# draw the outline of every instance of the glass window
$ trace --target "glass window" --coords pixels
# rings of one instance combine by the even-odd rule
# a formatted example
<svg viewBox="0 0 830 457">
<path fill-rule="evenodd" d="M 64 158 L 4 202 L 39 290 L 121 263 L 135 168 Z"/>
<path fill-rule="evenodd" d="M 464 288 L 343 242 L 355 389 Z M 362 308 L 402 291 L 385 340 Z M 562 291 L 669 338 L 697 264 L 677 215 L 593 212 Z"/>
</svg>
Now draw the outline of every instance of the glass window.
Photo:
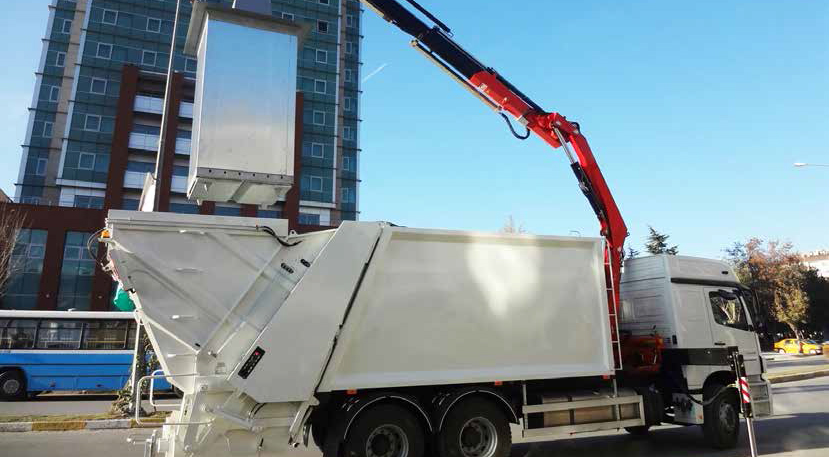
<svg viewBox="0 0 830 457">
<path fill-rule="evenodd" d="M 36 309 L 42 271 L 47 235 L 47 230 L 20 229 L 12 254 L 8 264 L 9 274 L 5 293 L 2 297 L 2 308 L 7 309 Z"/>
<path fill-rule="evenodd" d="M 315 176 L 311 176 L 310 178 L 309 176 L 310 189 L 311 191 L 315 191 L 320 192 L 323 190 L 323 179 L 320 177 Z"/>
<path fill-rule="evenodd" d="M 127 166 L 127 171 L 145 173 L 154 172 L 155 168 L 155 163 L 151 162 L 128 161 Z"/>
<path fill-rule="evenodd" d="M 91 80 L 90 89 L 90 93 L 101 94 L 101 95 L 106 94 L 107 80 L 99 78 L 93 78 Z"/>
<path fill-rule="evenodd" d="M 353 70 L 349 69 L 345 69 L 345 81 L 348 82 L 354 82 L 354 75 Z"/>
<path fill-rule="evenodd" d="M 353 171 L 352 168 L 352 162 L 351 157 L 347 156 L 343 156 L 342 162 L 342 166 L 343 170 L 348 171 Z"/>
<path fill-rule="evenodd" d="M 294 19 L 294 15 L 290 13 L 282 13 L 282 18 L 284 19 L 293 21 Z"/>
<path fill-rule="evenodd" d="M 350 97 L 344 97 L 344 110 L 347 111 L 352 111 L 353 109 L 353 99 Z"/>
<path fill-rule="evenodd" d="M 90 306 L 92 283 L 95 267 L 98 243 L 91 243 L 91 253 L 87 251 L 86 242 L 92 234 L 83 232 L 68 231 L 65 238 L 63 259 L 61 269 L 57 309 L 62 310 L 72 309 L 83 310 L 88 310 Z"/>
<path fill-rule="evenodd" d="M 314 83 L 314 89 L 315 93 L 325 94 L 327 92 L 326 89 L 326 81 L 320 80 L 315 80 Z"/>
<path fill-rule="evenodd" d="M 216 205 L 214 211 L 214 215 L 231 216 L 241 216 L 241 208 L 237 207 L 220 206 Z"/>
<path fill-rule="evenodd" d="M 84 129 L 92 131 L 99 131 L 101 124 L 101 116 L 88 114 L 85 117 Z"/>
<path fill-rule="evenodd" d="M 83 325 L 82 321 L 61 320 L 42 320 L 37 335 L 36 349 L 78 349 L 80 346 L 80 342 Z"/>
<path fill-rule="evenodd" d="M 347 27 L 355 27 L 356 25 L 356 19 L 354 15 L 347 15 L 346 18 L 346 23 Z"/>
<path fill-rule="evenodd" d="M 328 0 L 318 0 L 319 3 L 325 5 L 329 5 L 330 1 Z"/>
<path fill-rule="evenodd" d="M 86 208 L 99 209 L 103 208 L 104 201 L 104 197 L 96 196 L 92 196 L 76 195 L 74 199 L 74 207 L 81 208 Z"/>
<path fill-rule="evenodd" d="M 319 63 L 327 63 L 327 51 L 321 50 L 316 50 L 316 61 Z"/>
<path fill-rule="evenodd" d="M 321 111 L 313 111 L 313 118 L 312 120 L 314 125 L 325 125 L 325 121 L 326 117 L 325 112 Z"/>
<path fill-rule="evenodd" d="M 344 187 L 345 188 L 341 188 L 341 199 L 343 203 L 354 203 L 354 195 L 352 189 Z"/>
<path fill-rule="evenodd" d="M 348 126 L 344 126 L 343 129 L 343 138 L 346 140 L 353 140 L 355 139 L 354 130 L 352 127 Z"/>
<path fill-rule="evenodd" d="M 275 210 L 265 210 L 259 209 L 257 215 L 258 217 L 265 218 L 280 218 L 283 216 L 282 215 L 281 211 Z"/>
<path fill-rule="evenodd" d="M 124 198 L 122 201 L 121 209 L 128 210 L 137 210 L 139 205 L 139 201 L 138 199 L 134 199 Z"/>
<path fill-rule="evenodd" d="M 147 21 L 146 30 L 152 32 L 156 32 L 156 33 L 160 32 L 161 22 L 161 20 L 156 18 L 148 18 Z"/>
<path fill-rule="evenodd" d="M 56 66 L 60 67 L 64 67 L 65 63 L 66 53 L 64 52 L 57 52 L 56 57 Z"/>
<path fill-rule="evenodd" d="M 98 43 L 97 47 L 96 56 L 100 58 L 110 59 L 112 54 L 112 44 Z"/>
<path fill-rule="evenodd" d="M 36 167 L 35 174 L 38 176 L 45 176 L 47 167 L 48 159 L 44 158 L 38 158 L 36 163 Z"/>
<path fill-rule="evenodd" d="M 328 33 L 329 29 L 329 23 L 326 21 L 318 20 L 317 23 L 317 32 L 322 33 Z"/>
<path fill-rule="evenodd" d="M 709 297 L 715 322 L 718 324 L 748 331 L 749 327 L 741 300 L 736 294 L 730 291 L 723 290 L 709 292 Z"/>
<path fill-rule="evenodd" d="M 53 131 L 53 123 L 47 121 L 43 123 L 43 132 L 42 136 L 47 138 L 51 138 Z"/>
<path fill-rule="evenodd" d="M 123 349 L 127 348 L 127 333 L 129 325 L 129 321 L 110 320 L 101 320 L 86 323 L 86 328 L 81 345 L 81 349 L 90 350 L 108 350 Z"/>
<path fill-rule="evenodd" d="M 63 34 L 64 33 L 67 34 L 71 33 L 72 20 L 64 19 L 61 30 Z"/>
<path fill-rule="evenodd" d="M 142 53 L 142 65 L 153 66 L 157 65 L 156 64 L 156 53 L 151 51 L 146 51 L 145 49 Z"/>
<path fill-rule="evenodd" d="M 171 212 L 183 214 L 198 214 L 198 206 L 194 204 L 180 203 L 170 203 L 169 208 Z"/>
<path fill-rule="evenodd" d="M 95 154 L 83 152 L 82 151 L 79 155 L 78 165 L 78 169 L 90 170 L 94 170 L 95 160 Z"/>
<path fill-rule="evenodd" d="M 345 48 L 346 54 L 353 54 L 355 50 L 355 45 L 353 42 L 347 41 L 345 44 Z"/>
<path fill-rule="evenodd" d="M 185 71 L 195 73 L 197 70 L 197 60 L 195 59 L 190 58 L 186 58 L 185 63 Z"/>
<path fill-rule="evenodd" d="M 320 158 L 324 157 L 324 145 L 319 143 L 312 143 L 311 146 L 311 156 Z"/>
<path fill-rule="evenodd" d="M 50 88 L 50 93 L 49 100 L 53 102 L 57 102 L 59 99 L 60 88 L 57 86 L 53 86 L 51 87 Z"/>
<path fill-rule="evenodd" d="M 184 177 L 188 176 L 188 172 L 189 172 L 188 166 L 183 166 L 175 165 L 173 168 L 173 176 L 177 176 Z"/>
<path fill-rule="evenodd" d="M 317 214 L 299 213 L 298 220 L 299 224 L 312 225 L 320 225 L 320 215 Z"/>
<path fill-rule="evenodd" d="M 5 329 L 0 329 L 0 349 L 30 349 L 34 347 L 38 321 L 34 319 L 16 319 L 9 322 Z"/>
<path fill-rule="evenodd" d="M 115 25 L 117 24 L 118 12 L 112 10 L 104 9 L 103 14 L 102 21 L 104 24 Z"/>
</svg>

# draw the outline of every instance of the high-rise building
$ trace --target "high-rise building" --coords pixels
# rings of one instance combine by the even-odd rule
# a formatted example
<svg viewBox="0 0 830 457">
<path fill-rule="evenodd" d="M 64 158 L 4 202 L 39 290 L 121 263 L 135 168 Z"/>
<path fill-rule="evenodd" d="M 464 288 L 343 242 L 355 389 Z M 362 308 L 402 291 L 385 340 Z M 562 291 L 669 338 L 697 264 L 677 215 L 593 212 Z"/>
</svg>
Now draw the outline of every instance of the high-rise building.
<svg viewBox="0 0 830 457">
<path fill-rule="evenodd" d="M 23 149 L 15 200 L 21 203 L 103 209 L 107 192 L 115 180 L 122 182 L 123 204 L 110 207 L 135 208 L 143 179 L 136 176 L 154 168 L 158 138 L 176 0 L 52 0 Z M 361 8 L 358 0 L 271 0 L 273 16 L 309 24 L 310 31 L 298 55 L 298 89 L 302 94 L 301 169 L 297 179 L 300 195 L 300 220 L 303 224 L 328 226 L 357 218 L 358 203 L 360 31 Z M 175 152 L 169 211 L 196 212 L 194 204 L 185 200 L 184 191 L 192 113 L 192 84 L 196 69 L 196 60 L 182 53 L 191 11 L 190 0 L 183 0 L 173 67 L 182 79 Z M 111 167 L 120 117 L 133 117 L 127 137 L 129 150 L 127 162 Z M 118 108 L 126 66 L 135 67 L 139 81 L 134 95 L 131 115 Z M 238 206 L 220 206 L 220 212 L 232 214 L 242 211 Z M 213 0 L 230 5 L 231 0 Z M 271 211 L 281 211 L 279 202 Z"/>
<path fill-rule="evenodd" d="M 303 41 L 298 58 L 298 85 L 294 188 L 283 200 L 267 208 L 206 202 L 198 206 L 186 197 L 196 60 L 182 53 L 191 12 L 190 0 L 181 0 L 181 11 L 168 105 L 164 106 L 165 83 L 177 0 L 52 0 L 26 133 L 15 196 L 16 204 L 5 204 L 25 214 L 24 225 L 14 252 L 16 269 L 0 298 L 0 307 L 8 309 L 111 309 L 112 282 L 94 259 L 102 260 L 93 242 L 87 250 L 87 239 L 102 225 L 108 209 L 136 209 L 146 173 L 154 171 L 163 109 L 169 114 L 160 175 L 161 199 L 158 210 L 186 213 L 287 218 L 292 228 L 300 232 L 338 225 L 340 221 L 358 218 L 360 26 L 361 8 L 358 0 L 271 0 L 273 16 L 308 24 L 309 33 Z M 230 6 L 232 0 L 211 0 Z"/>
</svg>

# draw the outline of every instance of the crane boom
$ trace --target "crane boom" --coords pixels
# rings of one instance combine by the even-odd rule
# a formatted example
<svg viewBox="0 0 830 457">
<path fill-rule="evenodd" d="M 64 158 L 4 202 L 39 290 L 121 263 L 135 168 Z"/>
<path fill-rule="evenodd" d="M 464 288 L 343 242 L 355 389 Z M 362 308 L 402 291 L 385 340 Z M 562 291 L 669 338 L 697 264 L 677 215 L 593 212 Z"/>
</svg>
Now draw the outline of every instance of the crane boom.
<svg viewBox="0 0 830 457">
<path fill-rule="evenodd" d="M 587 141 L 576 122 L 569 121 L 561 114 L 544 110 L 492 68 L 485 66 L 452 39 L 450 29 L 413 0 L 406 1 L 434 22 L 430 27 L 396 0 L 361 0 L 370 8 L 386 20 L 413 37 L 412 45 L 440 67 L 493 110 L 501 114 L 507 112 L 520 122 L 529 132 L 533 132 L 554 148 L 562 147 L 566 152 L 581 189 L 599 219 L 602 235 L 607 241 L 610 253 L 606 253 L 606 273 L 609 289 L 609 305 L 616 316 L 619 300 L 619 285 L 623 244 L 628 234 L 626 225 Z M 521 139 L 527 138 L 517 134 L 511 126 L 514 135 Z"/>
</svg>

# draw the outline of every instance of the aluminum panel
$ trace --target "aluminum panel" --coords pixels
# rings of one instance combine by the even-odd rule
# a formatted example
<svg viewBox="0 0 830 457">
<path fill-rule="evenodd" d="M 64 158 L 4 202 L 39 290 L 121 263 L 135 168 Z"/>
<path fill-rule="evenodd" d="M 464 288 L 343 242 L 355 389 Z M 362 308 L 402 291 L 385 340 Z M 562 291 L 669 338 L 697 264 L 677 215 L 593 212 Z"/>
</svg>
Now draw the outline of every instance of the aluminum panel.
<svg viewBox="0 0 830 457">
<path fill-rule="evenodd" d="M 197 3 L 188 36 L 187 50 L 196 52 L 198 59 L 194 112 L 192 148 L 188 181 L 188 197 L 195 200 L 228 201 L 250 204 L 271 205 L 283 196 L 293 186 L 295 114 L 298 42 L 302 28 L 283 21 L 251 13 L 224 8 L 208 7 Z"/>
</svg>

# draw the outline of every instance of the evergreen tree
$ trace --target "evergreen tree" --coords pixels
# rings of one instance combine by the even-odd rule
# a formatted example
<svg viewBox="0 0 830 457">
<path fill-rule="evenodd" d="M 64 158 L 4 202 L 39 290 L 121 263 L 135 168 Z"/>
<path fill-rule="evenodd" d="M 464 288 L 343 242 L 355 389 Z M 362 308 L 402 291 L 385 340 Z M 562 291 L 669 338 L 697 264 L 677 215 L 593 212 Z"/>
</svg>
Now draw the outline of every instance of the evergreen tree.
<svg viewBox="0 0 830 457">
<path fill-rule="evenodd" d="M 676 245 L 668 248 L 667 240 L 670 236 L 659 232 L 649 225 L 649 233 L 645 247 L 648 252 L 653 255 L 662 254 L 677 255 L 678 251 L 678 247 Z"/>
</svg>

